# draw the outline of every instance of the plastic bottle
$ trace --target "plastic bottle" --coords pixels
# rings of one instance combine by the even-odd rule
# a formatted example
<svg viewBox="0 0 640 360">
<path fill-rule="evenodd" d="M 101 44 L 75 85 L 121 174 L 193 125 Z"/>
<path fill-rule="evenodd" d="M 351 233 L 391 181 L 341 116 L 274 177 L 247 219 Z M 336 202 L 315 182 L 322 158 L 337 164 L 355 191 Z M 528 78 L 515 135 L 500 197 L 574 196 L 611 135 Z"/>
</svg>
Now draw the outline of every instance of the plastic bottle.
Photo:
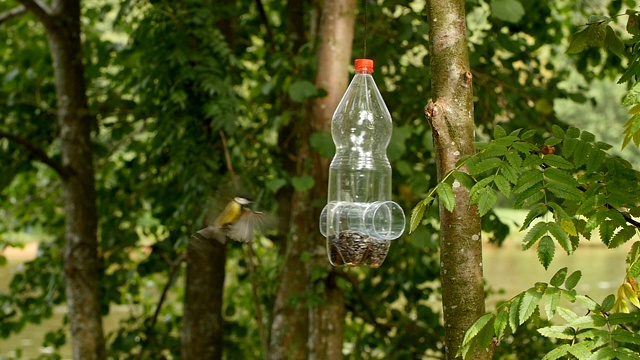
<svg viewBox="0 0 640 360">
<path fill-rule="evenodd" d="M 405 216 L 401 207 L 391 200 L 391 167 L 386 154 L 386 149 L 391 139 L 392 127 L 391 116 L 372 77 L 374 62 L 370 59 L 356 59 L 355 64 L 355 75 L 333 115 L 331 129 L 333 140 L 336 146 L 336 153 L 329 168 L 328 203 L 323 210 L 320 220 L 320 230 L 327 239 L 327 249 L 330 262 L 334 265 L 356 266 L 362 264 L 372 267 L 379 267 L 386 257 L 391 240 L 398 238 L 404 232 Z"/>
</svg>

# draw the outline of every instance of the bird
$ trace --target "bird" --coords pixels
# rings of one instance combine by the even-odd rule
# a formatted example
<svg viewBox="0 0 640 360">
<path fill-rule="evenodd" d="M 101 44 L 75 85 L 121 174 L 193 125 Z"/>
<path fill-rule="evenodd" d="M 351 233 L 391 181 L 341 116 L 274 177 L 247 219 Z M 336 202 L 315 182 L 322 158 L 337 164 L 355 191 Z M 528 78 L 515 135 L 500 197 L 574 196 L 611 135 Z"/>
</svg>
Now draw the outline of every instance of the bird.
<svg viewBox="0 0 640 360">
<path fill-rule="evenodd" d="M 265 214 L 261 212 L 252 210 L 250 206 L 254 202 L 246 197 L 237 196 L 230 200 L 226 205 L 222 212 L 216 218 L 212 225 L 198 231 L 195 233 L 209 240 L 216 240 L 225 245 L 227 238 L 246 243 L 254 239 L 254 231 L 262 228 L 264 221 Z"/>
</svg>

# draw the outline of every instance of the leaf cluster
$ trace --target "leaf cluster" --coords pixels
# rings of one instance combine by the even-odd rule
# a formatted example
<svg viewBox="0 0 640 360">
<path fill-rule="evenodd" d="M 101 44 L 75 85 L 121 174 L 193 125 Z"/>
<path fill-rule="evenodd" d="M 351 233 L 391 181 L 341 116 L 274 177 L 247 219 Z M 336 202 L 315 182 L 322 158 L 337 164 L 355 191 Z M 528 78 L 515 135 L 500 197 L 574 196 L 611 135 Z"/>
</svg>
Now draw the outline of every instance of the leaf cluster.
<svg viewBox="0 0 640 360">
<path fill-rule="evenodd" d="M 575 288 L 581 277 L 579 270 L 569 275 L 566 267 L 559 270 L 551 279 L 549 283 L 539 283 L 498 306 L 494 312 L 486 314 L 476 321 L 467 332 L 458 355 L 470 360 L 474 348 L 488 348 L 492 342 L 499 342 L 532 318 L 544 314 L 547 319 L 559 317 L 564 325 L 552 325 L 539 328 L 538 331 L 543 337 L 556 339 L 560 344 L 542 358 L 548 360 L 558 359 L 565 356 L 573 356 L 578 359 L 637 359 L 640 355 L 638 351 L 640 343 L 640 336 L 628 326 L 637 326 L 640 320 L 640 314 L 614 313 L 615 299 L 613 295 L 609 295 L 600 304 L 587 296 L 577 294 Z M 579 315 L 569 308 L 560 305 L 562 299 L 574 304 L 578 304 L 587 309 L 586 315 Z"/>
<path fill-rule="evenodd" d="M 508 134 L 499 125 L 494 132 L 494 139 L 485 144 L 477 144 L 478 154 L 460 160 L 456 169 L 452 171 L 414 208 L 411 219 L 411 231 L 421 223 L 424 211 L 433 202 L 435 192 L 445 208 L 451 212 L 454 205 L 452 188 L 462 186 L 468 187 L 472 203 L 477 204 L 480 215 L 485 215 L 496 205 L 499 195 L 512 199 L 515 209 L 527 208 L 528 212 L 521 227 L 521 231 L 527 230 L 523 242 L 523 250 L 536 246 L 540 262 L 546 269 L 551 262 L 558 244 L 569 255 L 579 246 L 580 237 L 589 240 L 597 229 L 601 241 L 610 248 L 615 248 L 627 242 L 636 234 L 638 225 L 632 218 L 640 214 L 640 197 L 635 192 L 640 176 L 625 160 L 607 155 L 610 145 L 595 140 L 594 134 L 571 127 L 566 132 L 558 126 L 553 126 L 553 131 L 542 144 L 530 141 L 534 134 L 532 130 L 522 133 L 519 129 Z"/>
</svg>

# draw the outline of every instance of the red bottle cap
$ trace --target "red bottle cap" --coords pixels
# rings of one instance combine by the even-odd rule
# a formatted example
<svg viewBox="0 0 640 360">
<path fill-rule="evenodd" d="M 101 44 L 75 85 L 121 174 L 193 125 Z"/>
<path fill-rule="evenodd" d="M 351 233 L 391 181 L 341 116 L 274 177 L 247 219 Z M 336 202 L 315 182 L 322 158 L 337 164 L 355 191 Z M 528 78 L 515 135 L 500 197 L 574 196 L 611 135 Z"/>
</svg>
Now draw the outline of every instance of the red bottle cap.
<svg viewBox="0 0 640 360">
<path fill-rule="evenodd" d="M 356 59 L 355 62 L 355 71 L 358 72 L 365 72 L 372 73 L 374 70 L 374 63 L 372 59 Z"/>
</svg>

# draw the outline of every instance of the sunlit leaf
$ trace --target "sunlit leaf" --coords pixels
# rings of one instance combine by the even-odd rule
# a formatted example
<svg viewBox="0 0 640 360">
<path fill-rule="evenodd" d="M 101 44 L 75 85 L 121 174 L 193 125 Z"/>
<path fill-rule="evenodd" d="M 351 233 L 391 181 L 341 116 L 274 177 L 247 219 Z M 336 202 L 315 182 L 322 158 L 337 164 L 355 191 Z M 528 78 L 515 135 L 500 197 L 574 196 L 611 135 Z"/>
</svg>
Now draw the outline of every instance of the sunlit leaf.
<svg viewBox="0 0 640 360">
<path fill-rule="evenodd" d="M 491 12 L 492 16 L 504 21 L 514 23 L 518 23 L 522 18 L 525 14 L 524 8 L 520 2 L 516 0 L 491 0 L 490 4 L 491 8 Z"/>
</svg>

